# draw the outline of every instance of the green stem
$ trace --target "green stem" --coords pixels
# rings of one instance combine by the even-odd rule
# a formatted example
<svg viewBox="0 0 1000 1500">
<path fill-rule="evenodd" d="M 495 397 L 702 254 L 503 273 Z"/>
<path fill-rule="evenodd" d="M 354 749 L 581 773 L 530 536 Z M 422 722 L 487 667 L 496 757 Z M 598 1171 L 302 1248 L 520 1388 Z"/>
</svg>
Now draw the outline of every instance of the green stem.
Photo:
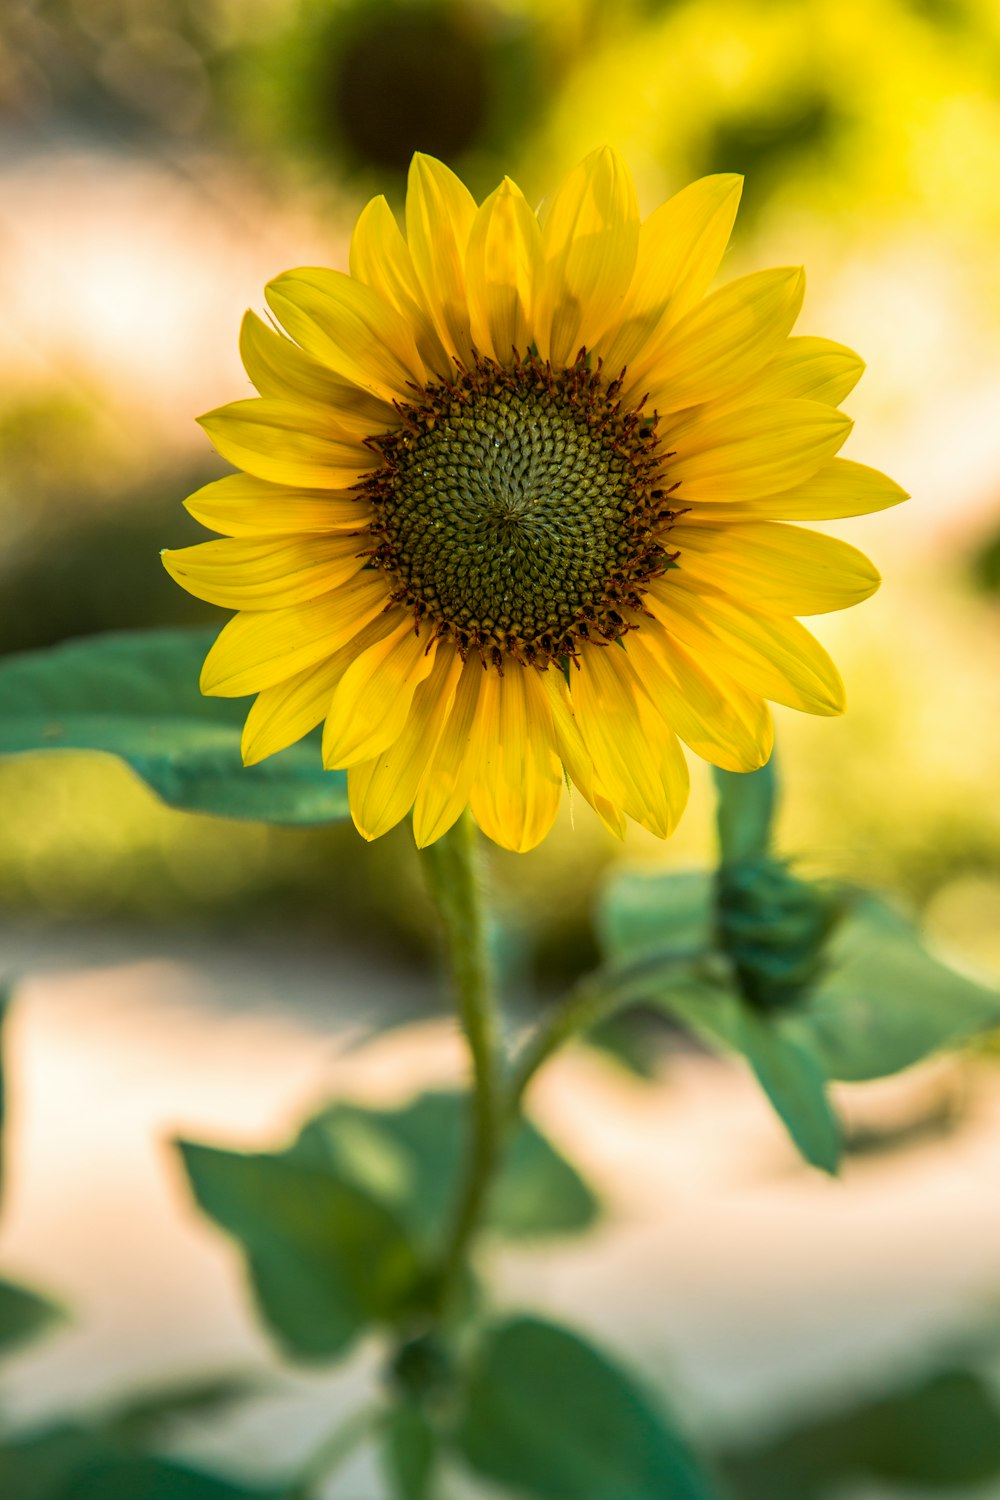
<svg viewBox="0 0 1000 1500">
<path fill-rule="evenodd" d="M 317 1486 L 326 1480 L 351 1457 L 359 1446 L 385 1418 L 387 1414 L 383 1401 L 363 1406 L 324 1438 L 307 1460 L 288 1495 L 287 1500 L 310 1500 Z"/>
<path fill-rule="evenodd" d="M 430 891 L 442 922 L 449 965 L 456 994 L 459 1017 L 469 1045 L 473 1067 L 473 1089 L 471 1097 L 470 1144 L 456 1212 L 444 1250 L 434 1311 L 439 1318 L 446 1312 L 460 1279 L 469 1245 L 479 1223 L 488 1189 L 499 1160 L 502 1131 L 502 1111 L 500 1105 L 500 1044 L 480 885 L 477 868 L 477 831 L 467 812 L 451 831 L 423 852 Z"/>
<path fill-rule="evenodd" d="M 526 1091 L 536 1074 L 555 1052 L 576 1035 L 585 1033 L 614 1011 L 620 1002 L 614 990 L 602 985 L 600 970 L 583 978 L 555 1004 L 526 1041 L 520 1055 L 515 1061 L 508 1101 L 511 1112 L 519 1111 Z"/>
<path fill-rule="evenodd" d="M 508 1097 L 508 1109 L 513 1116 L 521 1107 L 525 1093 L 539 1070 L 556 1051 L 575 1036 L 583 1034 L 627 1005 L 640 1001 L 648 995 L 650 978 L 654 976 L 662 983 L 664 959 L 640 960 L 618 970 L 597 970 L 585 976 L 553 1007 L 528 1039 L 514 1065 Z M 705 957 L 705 952 L 699 949 L 675 955 L 673 960 L 679 967 Z"/>
<path fill-rule="evenodd" d="M 423 852 L 430 892 L 441 919 L 460 1020 L 469 1044 L 473 1067 L 469 1148 L 456 1210 L 444 1249 L 431 1310 L 437 1321 L 446 1316 L 463 1271 L 470 1244 L 481 1220 L 489 1187 L 498 1165 L 505 1132 L 515 1123 L 525 1093 L 541 1066 L 567 1041 L 649 993 L 650 981 L 663 982 L 664 959 L 640 960 L 617 970 L 599 970 L 581 980 L 550 1012 L 525 1045 L 515 1064 L 509 1087 L 502 1088 L 500 1043 L 476 857 L 476 831 L 468 812 L 450 832 Z M 700 949 L 672 956 L 678 967 L 705 956 Z"/>
</svg>

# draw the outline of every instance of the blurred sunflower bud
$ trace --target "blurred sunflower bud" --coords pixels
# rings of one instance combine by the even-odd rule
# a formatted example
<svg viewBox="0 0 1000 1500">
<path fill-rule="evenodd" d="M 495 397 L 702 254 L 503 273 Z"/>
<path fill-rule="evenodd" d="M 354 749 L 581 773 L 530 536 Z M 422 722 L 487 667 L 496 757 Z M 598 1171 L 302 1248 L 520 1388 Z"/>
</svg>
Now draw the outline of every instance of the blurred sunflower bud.
<svg viewBox="0 0 1000 1500">
<path fill-rule="evenodd" d="M 490 158 L 506 165 L 544 108 L 556 67 L 549 29 L 536 20 L 478 0 L 339 0 L 305 0 L 277 11 L 278 20 L 230 50 L 226 65 L 226 97 L 241 136 L 264 152 L 283 148 L 297 160 L 332 161 L 339 175 L 375 173 L 390 197 L 401 192 L 412 154 L 420 151 L 451 162 L 470 161 L 477 173 Z"/>
<path fill-rule="evenodd" d="M 836 890 L 802 880 L 793 874 L 785 861 L 764 854 L 720 865 L 716 878 L 716 914 L 718 942 L 733 965 L 744 999 L 758 1011 L 776 1011 L 794 1007 L 823 974 L 826 946 L 845 909 L 844 899 Z"/>
</svg>

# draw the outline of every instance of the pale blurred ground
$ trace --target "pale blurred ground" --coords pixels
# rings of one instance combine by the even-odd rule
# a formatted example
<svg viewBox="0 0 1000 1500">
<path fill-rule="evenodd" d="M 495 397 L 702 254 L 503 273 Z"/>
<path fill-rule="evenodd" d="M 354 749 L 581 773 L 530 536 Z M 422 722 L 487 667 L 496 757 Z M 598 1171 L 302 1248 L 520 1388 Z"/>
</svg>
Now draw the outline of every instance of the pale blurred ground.
<svg viewBox="0 0 1000 1500">
<path fill-rule="evenodd" d="M 1000 1314 L 1000 1199 L 989 1188 L 1000 1168 L 1000 1096 L 986 1065 L 935 1064 L 904 1081 L 841 1091 L 841 1104 L 855 1126 L 899 1122 L 944 1098 L 964 1105 L 953 1132 L 888 1153 L 854 1160 L 837 1183 L 803 1168 L 744 1070 L 679 1047 L 653 1084 L 642 1086 L 593 1054 L 569 1054 L 538 1085 L 531 1104 L 539 1121 L 590 1177 L 610 1205 L 608 1221 L 582 1240 L 496 1256 L 496 1296 L 503 1305 L 543 1310 L 584 1327 L 665 1391 L 697 1431 L 716 1440 L 766 1430 L 872 1388 L 894 1373 L 906 1379 Z M 358 1045 L 400 1003 L 399 980 L 323 955 L 219 944 L 158 947 L 134 937 L 128 957 L 111 963 L 96 936 L 55 953 L 8 932 L 3 947 L 33 977 L 20 986 L 9 1031 L 13 1086 L 9 1179 L 0 1246 L 5 1275 L 24 1277 L 71 1307 L 71 1325 L 5 1365 L 0 1392 L 8 1417 L 19 1422 L 108 1403 L 118 1394 L 195 1371 L 275 1368 L 249 1308 L 234 1251 L 192 1208 L 167 1142 L 176 1134 L 248 1149 L 267 1149 L 285 1138 L 308 1110 L 333 1096 L 388 1104 L 455 1077 L 462 1055 L 448 1023 L 427 1020 Z M 239 1414 L 190 1428 L 180 1447 L 262 1478 L 308 1450 L 339 1416 L 364 1400 L 379 1372 L 371 1347 L 330 1375 L 289 1375 Z M 372 1497 L 379 1490 L 371 1459 L 361 1456 L 330 1490 L 331 1497 Z"/>
</svg>

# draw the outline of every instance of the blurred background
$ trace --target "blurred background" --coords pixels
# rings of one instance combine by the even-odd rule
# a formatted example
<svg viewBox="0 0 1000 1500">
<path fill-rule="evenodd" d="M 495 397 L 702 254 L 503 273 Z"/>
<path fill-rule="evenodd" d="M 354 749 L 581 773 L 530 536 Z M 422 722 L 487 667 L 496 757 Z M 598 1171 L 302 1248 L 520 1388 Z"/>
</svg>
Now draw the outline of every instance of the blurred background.
<svg viewBox="0 0 1000 1500">
<path fill-rule="evenodd" d="M 115 628 L 222 621 L 167 580 L 156 552 L 201 538 L 180 500 L 223 470 L 193 416 L 251 392 L 235 351 L 240 317 L 273 274 L 301 263 L 345 267 L 350 227 L 366 198 L 383 190 L 398 207 L 413 150 L 441 155 L 481 197 L 507 172 L 536 200 L 587 150 L 609 141 L 631 162 L 644 211 L 702 172 L 745 172 L 744 203 L 724 274 L 804 261 L 809 285 L 799 328 L 855 346 L 869 370 L 847 407 L 858 423 L 846 455 L 885 470 L 914 494 L 907 506 L 834 527 L 876 559 L 886 583 L 862 609 L 814 621 L 846 676 L 850 712 L 837 722 L 776 711 L 785 779 L 781 843 L 803 869 L 881 884 L 921 911 L 930 934 L 978 975 L 1000 977 L 1000 683 L 997 643 L 1000 582 L 1000 11 L 991 0 L 215 0 L 5 0 L 0 12 L 0 652 Z M 72 1303 L 74 1326 L 8 1368 L 14 1414 L 28 1418 L 201 1362 L 267 1362 L 228 1252 L 193 1216 L 161 1141 L 176 1129 L 237 1145 L 273 1142 L 327 1092 L 390 1100 L 455 1074 L 457 1051 L 435 1008 L 429 922 L 407 829 L 364 848 L 351 828 L 307 832 L 234 824 L 165 810 L 125 768 L 97 757 L 59 755 L 0 763 L 0 941 L 4 970 L 27 975 L 12 1024 L 11 1189 L 0 1232 L 3 1265 Z M 667 1040 L 648 1080 L 592 1054 L 568 1059 L 538 1091 L 538 1114 L 591 1174 L 616 1211 L 606 1227 L 565 1252 L 519 1253 L 505 1270 L 511 1296 L 582 1318 L 664 1384 L 712 1439 L 772 1429 L 899 1369 L 918 1370 L 990 1318 L 1000 1287 L 1000 1104 L 989 1057 L 948 1061 L 891 1084 L 845 1091 L 844 1106 L 868 1145 L 836 1186 L 800 1170 L 744 1075 Z M 710 778 L 696 763 L 691 809 L 668 847 L 634 830 L 622 850 L 579 802 L 535 855 L 495 859 L 508 988 L 526 1006 L 593 960 L 590 899 L 611 860 L 681 867 L 713 858 Z M 359 1374 L 291 1382 L 248 1462 L 288 1457 Z M 249 1441 L 221 1426 L 220 1451 Z M 865 1500 L 912 1491 L 865 1488 Z"/>
</svg>

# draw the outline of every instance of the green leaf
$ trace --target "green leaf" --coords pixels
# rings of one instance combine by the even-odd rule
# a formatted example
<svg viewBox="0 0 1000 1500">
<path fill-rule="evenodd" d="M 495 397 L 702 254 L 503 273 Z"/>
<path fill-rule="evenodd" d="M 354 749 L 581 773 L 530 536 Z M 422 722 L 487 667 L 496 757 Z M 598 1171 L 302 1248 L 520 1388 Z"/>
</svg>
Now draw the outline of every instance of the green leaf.
<svg viewBox="0 0 1000 1500">
<path fill-rule="evenodd" d="M 798 1150 L 809 1164 L 831 1173 L 837 1170 L 842 1148 L 841 1131 L 826 1094 L 824 1070 L 798 1017 L 760 1015 L 739 998 L 725 969 L 707 961 L 680 971 L 668 964 L 657 982 L 651 980 L 649 1002 L 686 1027 L 715 1050 L 738 1053 L 746 1059 Z"/>
<path fill-rule="evenodd" d="M 599 1215 L 599 1204 L 593 1192 L 571 1164 L 559 1153 L 533 1123 L 524 1119 L 507 1144 L 502 1166 L 491 1194 L 486 1219 L 487 1226 L 510 1238 L 524 1238 L 581 1232 L 592 1225 Z"/>
<path fill-rule="evenodd" d="M 735 773 L 713 767 L 718 798 L 717 821 L 722 864 L 727 864 L 759 858 L 767 853 L 771 842 L 771 832 L 778 790 L 774 755 L 764 766 L 753 772 Z"/>
<path fill-rule="evenodd" d="M 617 1012 L 589 1028 L 584 1034 L 587 1044 L 624 1069 L 632 1078 L 647 1083 L 656 1081 L 660 1075 L 662 1031 L 657 1028 L 656 1021 L 633 1010 L 630 1014 Z"/>
<path fill-rule="evenodd" d="M 636 971 L 635 999 L 645 1001 L 681 1022 L 712 1047 L 739 1048 L 740 1012 L 731 965 L 715 952 L 714 879 L 705 871 L 648 874 L 628 871 L 615 873 L 606 885 L 597 912 L 598 935 L 612 975 L 625 970 Z"/>
<path fill-rule="evenodd" d="M 989 1386 L 972 1371 L 954 1370 L 941 1372 L 895 1391 L 807 1423 L 764 1444 L 725 1455 L 720 1462 L 740 1500 L 818 1500 L 856 1487 L 859 1480 L 872 1479 L 920 1487 L 920 1491 L 978 1486 L 1000 1474 L 1000 1414 Z"/>
<path fill-rule="evenodd" d="M 714 1049 L 744 1054 L 799 1150 L 810 1164 L 834 1172 L 840 1157 L 840 1132 L 825 1093 L 823 1068 L 795 1015 L 760 1016 L 738 996 L 733 969 L 721 955 L 683 960 L 688 948 L 685 938 L 694 931 L 703 939 L 708 937 L 713 887 L 708 874 L 686 874 L 615 877 L 606 891 L 600 917 L 603 942 L 614 964 L 645 964 L 644 991 L 647 1001 L 687 1027 Z"/>
<path fill-rule="evenodd" d="M 451 1092 L 431 1092 L 396 1110 L 380 1111 L 343 1103 L 331 1106 L 306 1124 L 291 1152 L 295 1159 L 335 1173 L 341 1180 L 353 1182 L 391 1209 L 420 1244 L 431 1252 L 439 1246 L 459 1187 L 467 1125 L 467 1096 Z M 485 1221 L 488 1227 L 512 1238 L 577 1232 L 591 1225 L 598 1213 L 597 1199 L 581 1177 L 534 1125 L 525 1120 L 510 1141 L 491 1197 Z"/>
<path fill-rule="evenodd" d="M 272 1488 L 265 1490 L 193 1469 L 185 1464 L 127 1451 L 100 1429 L 67 1424 L 14 1440 L 0 1441 L 0 1495 L 8 1500 L 281 1500 L 282 1493 Z"/>
<path fill-rule="evenodd" d="M 19 1500 L 64 1500 L 70 1485 L 106 1454 L 105 1446 L 94 1432 L 83 1428 L 65 1425 L 13 1441 L 9 1439 L 0 1442 L 0 1495 L 15 1497 Z"/>
<path fill-rule="evenodd" d="M 262 1385 L 257 1374 L 232 1373 L 132 1395 L 123 1403 L 119 1404 L 105 1426 L 117 1439 L 132 1444 L 156 1437 L 175 1422 L 188 1418 L 221 1414 L 231 1406 L 258 1392 Z"/>
<path fill-rule="evenodd" d="M 834 1171 L 840 1152 L 839 1131 L 825 1094 L 825 1078 L 862 1081 L 898 1071 L 944 1047 L 1000 1025 L 1000 995 L 943 964 L 927 950 L 915 926 L 876 895 L 842 892 L 838 903 L 844 912 L 825 948 L 823 973 L 795 1008 L 765 1016 L 739 1000 L 735 970 L 721 954 L 684 961 L 685 935 L 695 933 L 711 941 L 712 887 L 708 875 L 618 875 L 608 884 L 599 915 L 602 942 L 614 968 L 643 964 L 641 992 L 636 993 L 690 1028 L 711 1046 L 744 1053 L 807 1162 Z"/>
<path fill-rule="evenodd" d="M 798 1007 L 773 1022 L 812 1051 L 826 1077 L 860 1082 L 896 1072 L 940 1050 L 1000 1025 L 1000 994 L 943 963 L 926 947 L 918 927 L 881 896 L 845 889 L 840 893 L 846 911 L 825 948 L 823 973 Z M 687 936 L 711 944 L 712 883 L 708 874 L 625 874 L 614 876 L 605 891 L 597 918 L 603 947 L 614 969 L 639 962 L 647 966 L 642 994 L 689 1027 L 711 1045 L 743 1049 L 734 975 L 722 955 L 682 962 Z"/>
<path fill-rule="evenodd" d="M 841 1130 L 827 1096 L 825 1076 L 817 1058 L 809 1046 L 795 1035 L 790 1028 L 760 1015 L 747 1005 L 742 1005 L 739 1022 L 738 1043 L 773 1106 L 805 1160 L 812 1165 L 832 1174 L 837 1171 L 842 1150 Z"/>
<path fill-rule="evenodd" d="M 678 959 L 711 949 L 715 939 L 714 908 L 714 887 L 711 875 L 701 870 L 653 874 L 628 870 L 615 872 L 604 888 L 597 911 L 597 926 L 602 949 L 614 962 L 623 964 L 651 957 Z"/>
<path fill-rule="evenodd" d="M 349 816 L 345 773 L 324 771 L 314 737 L 252 768 L 243 768 L 240 752 L 241 733 L 248 706 L 245 701 L 201 696 L 198 687 L 200 668 L 214 634 L 199 630 L 170 629 L 130 633 L 111 633 L 72 641 L 54 648 L 15 655 L 0 662 L 0 756 L 58 750 L 92 750 L 121 757 L 170 806 L 229 817 L 299 825 L 315 825 L 342 821 Z"/>
<path fill-rule="evenodd" d="M 254 1488 L 159 1458 L 119 1454 L 103 1448 L 96 1436 L 70 1429 L 59 1429 L 0 1453 L 0 1479 L 3 1494 L 19 1500 L 225 1500 L 282 1500 L 282 1491 Z"/>
<path fill-rule="evenodd" d="M 454 1440 L 465 1461 L 480 1473 L 519 1493 L 545 1500 L 711 1500 L 716 1491 L 682 1439 L 632 1380 L 583 1339 L 563 1328 L 532 1318 L 517 1318 L 488 1330 L 463 1394 Z"/>
<path fill-rule="evenodd" d="M 404 1401 L 393 1409 L 384 1428 L 382 1458 L 390 1492 L 395 1500 L 429 1500 L 436 1453 L 436 1440 L 434 1432 L 422 1408 L 414 1402 Z"/>
<path fill-rule="evenodd" d="M 0 1279 L 0 1355 L 9 1352 L 19 1345 L 33 1339 L 64 1315 L 61 1308 L 30 1290 Z"/>
<path fill-rule="evenodd" d="M 95 1464 L 56 1495 L 53 1500 L 198 1500 L 281 1500 L 283 1491 L 253 1488 L 170 1461 L 151 1457 L 122 1455 L 108 1458 L 105 1462 Z"/>
<path fill-rule="evenodd" d="M 241 1244 L 258 1305 L 274 1336 L 289 1355 L 310 1361 L 341 1355 L 369 1323 L 393 1323 L 418 1295 L 423 1277 L 412 1242 L 395 1215 L 358 1186 L 286 1156 L 238 1153 L 181 1141 L 180 1150 L 199 1206 Z"/>
<path fill-rule="evenodd" d="M 858 900 L 831 940 L 827 972 L 807 1001 L 800 1018 L 828 1077 L 859 1082 L 901 1070 L 942 1049 L 1000 1025 L 1000 993 L 969 978 L 937 959 L 926 947 L 917 927 L 885 900 L 869 893 Z"/>
</svg>

